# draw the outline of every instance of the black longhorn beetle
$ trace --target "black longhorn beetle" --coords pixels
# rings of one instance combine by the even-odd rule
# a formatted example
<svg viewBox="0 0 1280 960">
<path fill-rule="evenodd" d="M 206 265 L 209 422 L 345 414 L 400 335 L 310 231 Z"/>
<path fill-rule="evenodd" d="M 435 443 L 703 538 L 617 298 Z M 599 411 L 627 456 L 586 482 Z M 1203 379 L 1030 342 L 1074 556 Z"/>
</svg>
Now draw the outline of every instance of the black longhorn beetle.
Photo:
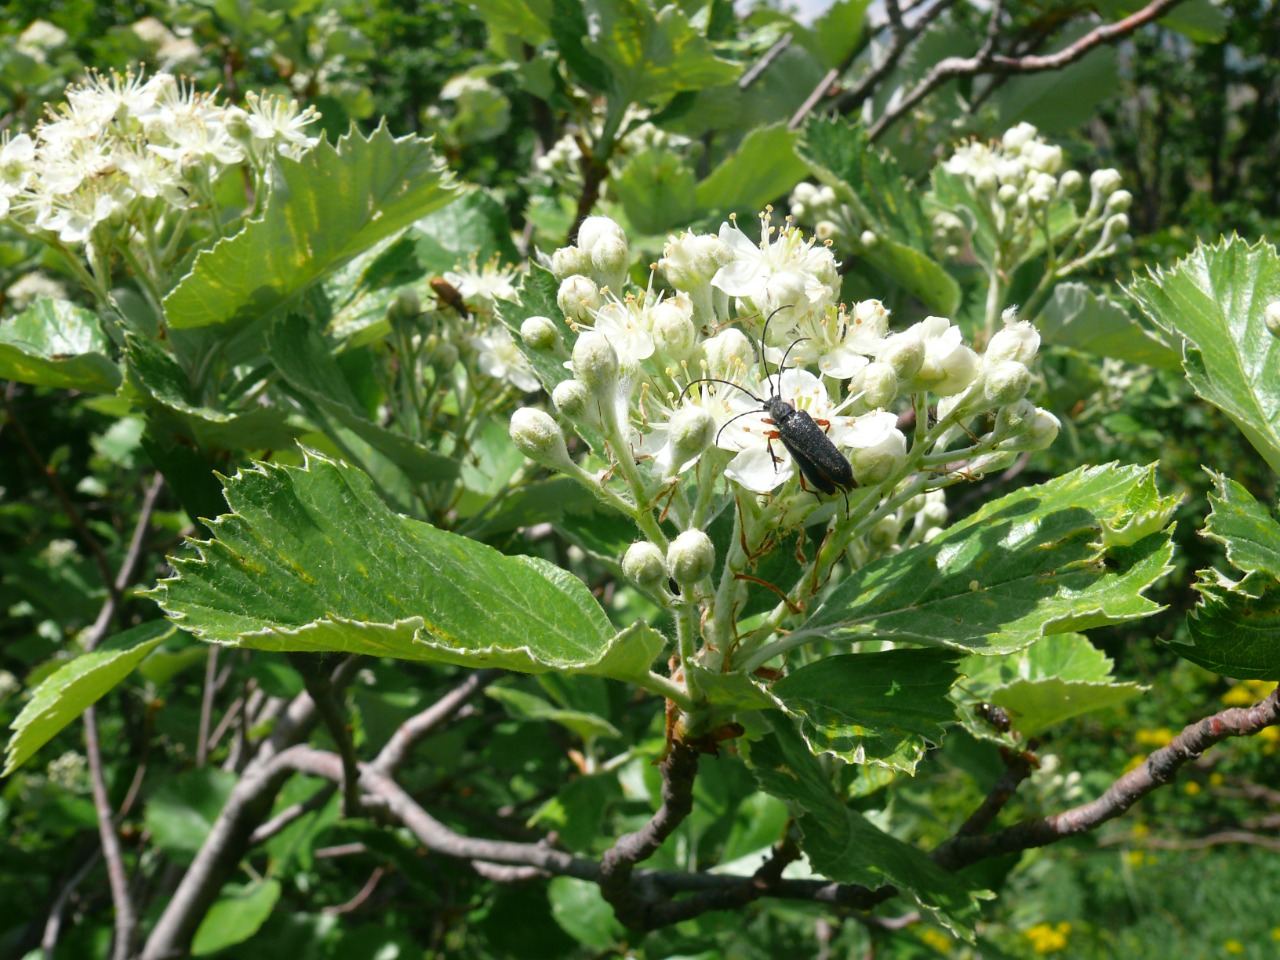
<svg viewBox="0 0 1280 960">
<path fill-rule="evenodd" d="M 781 378 L 789 352 L 797 345 L 811 338 L 804 337 L 792 342 L 785 351 L 777 372 L 776 392 L 763 400 L 738 384 L 718 378 L 701 378 L 691 381 L 680 394 L 681 399 L 694 384 L 705 382 L 721 383 L 740 390 L 762 405 L 762 410 L 770 416 L 764 421 L 777 427 L 771 439 L 779 438 L 798 466 L 803 478 L 829 497 L 839 491 L 843 494 L 857 486 L 850 462 L 842 455 L 823 429 L 805 410 L 796 408 L 780 396 Z M 768 325 L 776 314 L 790 306 L 783 306 L 773 311 L 767 319 L 760 340 L 760 360 L 767 380 L 768 376 L 765 352 Z M 749 411 L 737 415 L 722 425 L 715 438 L 717 444 L 724 429 L 735 420 L 756 412 Z"/>
</svg>

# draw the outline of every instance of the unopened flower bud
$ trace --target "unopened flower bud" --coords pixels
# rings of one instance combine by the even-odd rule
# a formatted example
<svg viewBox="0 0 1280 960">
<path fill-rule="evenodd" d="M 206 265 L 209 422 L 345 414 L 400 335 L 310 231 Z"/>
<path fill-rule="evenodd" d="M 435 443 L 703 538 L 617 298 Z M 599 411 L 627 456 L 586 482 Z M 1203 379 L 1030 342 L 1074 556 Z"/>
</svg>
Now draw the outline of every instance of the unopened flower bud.
<svg viewBox="0 0 1280 960">
<path fill-rule="evenodd" d="M 594 394 L 601 399 L 607 398 L 610 404 L 618 381 L 619 361 L 615 349 L 604 335 L 593 331 L 585 331 L 579 337 L 573 348 L 572 367 L 576 377 Z"/>
<path fill-rule="evenodd" d="M 720 268 L 733 259 L 733 253 L 726 243 L 714 235 L 698 235 L 686 233 L 669 239 L 664 247 L 663 257 L 659 261 L 658 267 L 674 288 L 688 293 L 708 284 Z"/>
<path fill-rule="evenodd" d="M 591 216 L 584 219 L 578 230 L 577 239 L 577 246 L 582 250 L 593 256 L 596 248 L 602 241 L 620 241 L 625 248 L 626 242 L 625 233 L 617 223 L 607 216 Z"/>
<path fill-rule="evenodd" d="M 905 463 L 906 455 L 906 438 L 900 431 L 893 429 L 886 433 L 880 441 L 871 446 L 852 449 L 850 459 L 855 477 L 861 485 L 878 483 L 895 475 Z"/>
<path fill-rule="evenodd" d="M 1011 323 L 1007 318 L 1004 328 L 994 334 L 984 354 L 984 362 L 989 365 L 1009 360 L 1015 360 L 1028 365 L 1035 358 L 1040 342 L 1040 335 L 1030 322 L 1013 320 Z"/>
<path fill-rule="evenodd" d="M 830 240 L 834 241 L 841 233 L 840 228 L 832 221 L 825 219 L 820 219 L 814 226 L 814 237 L 820 243 Z"/>
<path fill-rule="evenodd" d="M 887 362 L 877 361 L 869 364 L 862 369 L 855 380 L 854 389 L 861 391 L 866 405 L 873 408 L 886 408 L 897 397 L 899 381 L 895 368 Z"/>
<path fill-rule="evenodd" d="M 1108 197 L 1105 208 L 1107 213 L 1123 213 L 1128 211 L 1132 207 L 1133 197 L 1130 191 L 1121 189 L 1115 191 Z"/>
<path fill-rule="evenodd" d="M 989 168 L 983 167 L 972 174 L 973 183 L 976 190 L 982 193 L 987 193 L 996 189 L 999 184 L 999 179 L 996 173 Z"/>
<path fill-rule="evenodd" d="M 860 235 L 860 241 L 863 246 L 868 248 L 873 247 L 877 244 L 879 239 L 876 233 L 870 230 L 863 230 Z"/>
<path fill-rule="evenodd" d="M 949 516 L 949 512 L 945 500 L 945 496 L 936 497 L 931 492 L 924 506 L 917 515 L 917 524 L 924 528 L 933 527 L 940 527 L 945 525 Z M 935 493 L 941 494 L 941 491 L 935 491 Z"/>
<path fill-rule="evenodd" d="M 926 356 L 926 350 L 923 340 L 917 333 L 907 331 L 887 337 L 878 353 L 878 360 L 891 366 L 900 380 L 908 380 L 916 376 L 923 364 Z"/>
<path fill-rule="evenodd" d="M 416 291 L 409 288 L 403 288 L 397 294 L 387 309 L 387 316 L 392 329 L 398 332 L 410 333 L 414 331 L 418 320 L 421 316 L 422 312 L 421 300 Z"/>
<path fill-rule="evenodd" d="M 567 320 L 580 322 L 588 319 L 592 311 L 601 307 L 601 298 L 597 284 L 588 277 L 580 274 L 575 274 L 563 278 L 557 293 L 557 303 Z"/>
<path fill-rule="evenodd" d="M 716 430 L 716 424 L 710 413 L 703 408 L 695 405 L 685 405 L 676 410 L 669 423 L 668 441 L 669 447 L 669 461 L 663 465 L 672 475 L 680 473 L 684 468 L 712 445 Z"/>
<path fill-rule="evenodd" d="M 647 541 L 638 541 L 631 545 L 624 556 L 621 566 L 625 577 L 644 587 L 655 586 L 663 582 L 668 576 L 664 556 L 658 547 Z"/>
<path fill-rule="evenodd" d="M 1273 301 L 1265 307 L 1263 316 L 1266 327 L 1273 336 L 1280 339 L 1280 301 Z"/>
<path fill-rule="evenodd" d="M 574 275 L 585 275 L 591 273 L 591 259 L 590 252 L 575 246 L 570 246 L 557 249 L 551 256 L 551 270 L 558 279 L 563 280 Z"/>
<path fill-rule="evenodd" d="M 730 327 L 705 341 L 702 345 L 710 375 L 730 379 L 739 373 L 739 368 L 749 365 L 754 357 L 751 343 L 744 333 L 736 327 Z"/>
<path fill-rule="evenodd" d="M 1001 138 L 1001 144 L 1007 151 L 1019 151 L 1037 136 L 1038 130 L 1035 126 L 1027 122 L 1023 121 L 1006 131 Z"/>
<path fill-rule="evenodd" d="M 1008 207 L 1014 204 L 1022 194 L 1017 187 L 1011 184 L 1003 184 L 997 192 L 997 200 L 1003 206 Z"/>
<path fill-rule="evenodd" d="M 985 399 L 993 407 L 1002 407 L 1020 400 L 1027 395 L 1031 382 L 1030 372 L 1026 365 L 1016 360 L 1006 360 L 998 363 L 988 369 L 984 375 L 983 390 Z"/>
<path fill-rule="evenodd" d="M 1003 407 L 997 412 L 993 434 L 996 439 L 1003 440 L 1019 436 L 1028 430 L 1036 414 L 1036 407 L 1029 401 L 1024 399 Z"/>
<path fill-rule="evenodd" d="M 541 316 L 534 316 L 526 319 L 521 325 L 520 332 L 523 341 L 531 350 L 546 351 L 554 350 L 559 341 L 559 333 L 557 327 L 549 318 Z"/>
<path fill-rule="evenodd" d="M 1063 153 L 1060 146 L 1043 143 L 1036 143 L 1026 150 L 1028 162 L 1032 169 L 1047 174 L 1055 174 L 1061 169 L 1063 161 Z"/>
<path fill-rule="evenodd" d="M 1130 223 L 1128 216 L 1124 213 L 1116 213 L 1107 219 L 1100 241 L 1100 245 L 1105 247 L 1118 241 L 1120 237 L 1127 233 Z"/>
<path fill-rule="evenodd" d="M 591 393 L 584 383 L 570 378 L 558 384 L 552 392 L 552 400 L 557 410 L 570 420 L 578 420 L 587 414 L 590 409 Z"/>
<path fill-rule="evenodd" d="M 1083 176 L 1077 171 L 1072 169 L 1064 172 L 1058 180 L 1058 190 L 1060 195 L 1064 197 L 1074 195 L 1083 185 Z"/>
<path fill-rule="evenodd" d="M 591 250 L 592 275 L 602 287 L 607 287 L 614 290 L 621 290 L 625 284 L 629 265 L 629 251 L 626 239 L 609 236 L 603 236 Z"/>
<path fill-rule="evenodd" d="M 559 470 L 573 467 L 567 450 L 564 435 L 560 427 L 552 417 L 543 410 L 528 407 L 516 410 L 512 417 L 510 425 L 510 435 L 517 448 L 532 460 L 546 467 Z"/>
<path fill-rule="evenodd" d="M 872 527 L 867 536 L 871 546 L 881 550 L 885 549 L 896 543 L 901 533 L 901 524 L 895 513 L 882 518 Z"/>
<path fill-rule="evenodd" d="M 1105 168 L 1094 171 L 1090 178 L 1090 187 L 1092 192 L 1107 198 L 1119 188 L 1123 180 L 1119 171 L 1112 168 Z"/>
<path fill-rule="evenodd" d="M 653 338 L 658 349 L 674 360 L 685 360 L 691 355 L 696 344 L 696 330 L 691 317 L 691 304 L 688 310 L 682 309 L 682 305 L 675 300 L 665 300 L 654 307 L 650 312 Z M 687 299 L 677 298 L 682 299 L 687 306 Z"/>
<path fill-rule="evenodd" d="M 929 389 L 942 398 L 964 391 L 977 377 L 980 367 L 980 362 L 976 353 L 967 346 L 959 346 L 938 364 L 944 377 L 939 381 L 929 384 Z"/>
<path fill-rule="evenodd" d="M 715 561 L 715 550 L 712 542 L 705 532 L 696 529 L 683 532 L 673 540 L 668 549 L 666 561 L 668 572 L 682 587 L 695 584 L 712 573 Z"/>
<path fill-rule="evenodd" d="M 1029 431 L 1026 435 L 1022 449 L 1029 451 L 1034 451 L 1046 448 L 1052 444 L 1058 435 L 1061 424 L 1057 417 L 1043 409 L 1037 409 Z"/>
</svg>

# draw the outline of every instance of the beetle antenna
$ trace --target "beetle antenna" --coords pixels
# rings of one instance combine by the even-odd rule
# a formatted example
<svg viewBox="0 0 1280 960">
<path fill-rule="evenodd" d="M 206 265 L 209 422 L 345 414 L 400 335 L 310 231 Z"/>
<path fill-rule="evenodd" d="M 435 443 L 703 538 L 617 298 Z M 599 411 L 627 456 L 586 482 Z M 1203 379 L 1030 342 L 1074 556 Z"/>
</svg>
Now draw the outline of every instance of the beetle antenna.
<svg viewBox="0 0 1280 960">
<path fill-rule="evenodd" d="M 752 414 L 759 415 L 762 411 L 753 410 L 749 410 L 734 416 L 727 421 L 719 428 L 713 441 L 713 445 L 718 445 L 720 437 L 724 430 L 729 425 L 736 420 Z"/>
<path fill-rule="evenodd" d="M 784 353 L 781 363 L 779 364 L 777 372 L 779 376 L 779 390 L 780 388 L 780 376 L 784 369 L 787 358 L 794 347 L 799 344 L 807 341 L 812 338 L 804 337 L 792 342 Z"/>
<path fill-rule="evenodd" d="M 705 377 L 690 381 L 681 392 L 677 399 L 678 401 L 683 399 L 693 385 L 705 382 L 712 382 L 724 384 L 741 390 L 757 402 L 763 404 L 765 401 L 756 396 L 750 391 L 740 385 L 724 379 Z"/>
</svg>

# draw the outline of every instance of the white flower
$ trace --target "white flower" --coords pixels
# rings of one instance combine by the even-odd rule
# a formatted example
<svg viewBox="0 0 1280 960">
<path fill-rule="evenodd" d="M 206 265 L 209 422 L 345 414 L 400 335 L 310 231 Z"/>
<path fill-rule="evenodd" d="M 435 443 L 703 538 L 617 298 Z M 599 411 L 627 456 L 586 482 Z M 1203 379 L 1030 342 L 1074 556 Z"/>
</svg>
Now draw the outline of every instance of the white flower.
<svg viewBox="0 0 1280 960">
<path fill-rule="evenodd" d="M 1002 362 L 1011 360 L 1028 364 L 1034 359 L 1040 344 L 1040 335 L 1031 323 L 1017 320 L 1011 315 L 1006 318 L 1004 328 L 994 334 L 983 356 L 983 366 L 988 368 Z"/>
<path fill-rule="evenodd" d="M 923 343 L 925 351 L 924 362 L 915 376 L 918 383 L 940 396 L 948 396 L 959 392 L 969 385 L 977 375 L 979 368 L 978 356 L 962 342 L 962 332 L 945 318 L 930 316 L 914 326 Z"/>
<path fill-rule="evenodd" d="M 481 372 L 495 379 L 505 380 L 524 391 L 532 391 L 540 388 L 540 382 L 529 363 L 511 335 L 504 327 L 494 326 L 482 333 L 474 335 L 471 339 L 471 343 L 477 354 L 478 365 Z"/>
<path fill-rule="evenodd" d="M 721 268 L 712 280 L 712 285 L 729 296 L 738 298 L 762 316 L 769 316 L 781 307 L 791 307 L 784 317 L 793 324 L 803 318 L 824 315 L 827 307 L 833 304 L 840 285 L 838 266 L 830 250 L 824 246 L 816 246 L 813 238 L 805 239 L 798 228 L 787 226 L 779 231 L 776 240 L 771 240 L 774 229 L 767 210 L 761 217 L 761 241 L 756 245 L 733 222 L 722 224 L 719 236 L 732 252 L 733 260 Z"/>
<path fill-rule="evenodd" d="M 606 337 L 617 353 L 620 365 L 628 369 L 633 369 L 654 354 L 655 345 L 651 330 L 652 324 L 649 312 L 638 299 L 630 296 L 624 301 L 611 294 L 602 306 L 592 312 L 592 329 Z"/>
<path fill-rule="evenodd" d="M 30 183 L 34 177 L 33 166 L 35 155 L 35 143 L 28 134 L 22 133 L 10 139 L 8 132 L 0 135 L 0 217 L 7 216 L 12 198 L 19 195 Z"/>
<path fill-rule="evenodd" d="M 807 341 L 796 346 L 790 355 L 799 364 L 815 363 L 824 375 L 845 380 L 852 378 L 870 362 L 869 358 L 876 355 L 884 341 L 888 330 L 889 313 L 878 300 L 866 300 L 856 304 L 851 314 L 831 311 L 818 322 L 802 323 L 796 330 L 796 335 L 807 337 Z M 781 357 L 770 350 L 770 359 L 780 363 Z"/>
<path fill-rule="evenodd" d="M 255 151 L 261 156 L 273 147 L 282 155 L 297 160 L 319 142 L 319 138 L 306 135 L 303 128 L 319 119 L 320 115 L 311 104 L 302 110 L 297 101 L 278 96 L 262 96 L 250 91 L 245 98 L 248 105 L 247 125 L 252 138 Z"/>
<path fill-rule="evenodd" d="M 458 264 L 453 271 L 445 272 L 444 277 L 462 296 L 464 300 L 475 304 L 487 311 L 494 311 L 498 299 L 519 302 L 514 283 L 519 274 L 516 268 L 504 267 L 495 256 L 481 266 L 477 266 L 474 256 L 467 264 Z"/>
</svg>

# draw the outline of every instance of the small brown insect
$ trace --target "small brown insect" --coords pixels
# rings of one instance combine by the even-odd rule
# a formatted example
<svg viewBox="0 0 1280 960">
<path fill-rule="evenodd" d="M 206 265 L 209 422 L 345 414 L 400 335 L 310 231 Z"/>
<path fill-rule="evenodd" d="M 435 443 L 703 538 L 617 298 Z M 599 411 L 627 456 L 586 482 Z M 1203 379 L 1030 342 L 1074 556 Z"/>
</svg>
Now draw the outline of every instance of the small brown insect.
<svg viewBox="0 0 1280 960">
<path fill-rule="evenodd" d="M 429 280 L 429 285 L 438 298 L 440 303 L 453 309 L 464 319 L 470 318 L 470 312 L 467 308 L 461 293 L 455 287 L 442 277 L 437 277 Z"/>
</svg>

